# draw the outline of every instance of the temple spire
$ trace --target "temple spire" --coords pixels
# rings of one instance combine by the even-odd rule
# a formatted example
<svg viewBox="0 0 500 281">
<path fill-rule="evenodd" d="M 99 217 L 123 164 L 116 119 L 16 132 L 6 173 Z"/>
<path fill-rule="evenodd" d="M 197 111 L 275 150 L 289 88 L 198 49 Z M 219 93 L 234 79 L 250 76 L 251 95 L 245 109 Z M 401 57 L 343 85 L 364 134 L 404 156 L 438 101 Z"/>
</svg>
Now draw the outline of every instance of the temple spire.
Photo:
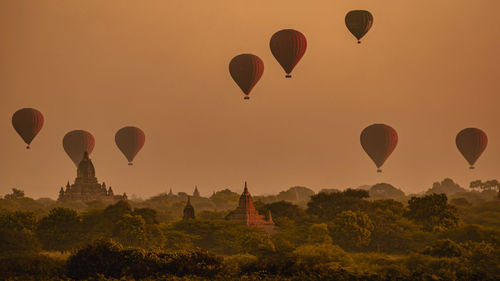
<svg viewBox="0 0 500 281">
<path fill-rule="evenodd" d="M 271 215 L 271 210 L 269 210 L 268 213 L 268 222 L 273 222 L 272 213 Z"/>
<path fill-rule="evenodd" d="M 187 220 L 194 219 L 195 217 L 194 207 L 191 204 L 190 200 L 190 196 L 188 196 L 187 202 L 185 207 L 183 211 L 183 220 Z"/>
<path fill-rule="evenodd" d="M 196 185 L 193 193 L 193 197 L 200 197 L 199 191 L 198 190 Z"/>
<path fill-rule="evenodd" d="M 244 193 L 248 193 L 247 182 L 246 180 L 245 182 L 244 189 Z"/>
</svg>

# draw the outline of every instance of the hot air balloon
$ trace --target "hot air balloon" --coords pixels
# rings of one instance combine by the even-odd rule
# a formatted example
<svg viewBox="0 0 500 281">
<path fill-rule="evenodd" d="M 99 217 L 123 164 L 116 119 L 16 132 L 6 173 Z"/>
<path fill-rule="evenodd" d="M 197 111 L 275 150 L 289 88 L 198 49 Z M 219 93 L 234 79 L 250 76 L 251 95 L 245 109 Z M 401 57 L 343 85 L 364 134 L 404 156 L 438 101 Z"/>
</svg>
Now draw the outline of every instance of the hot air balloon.
<svg viewBox="0 0 500 281">
<path fill-rule="evenodd" d="M 373 23 L 373 17 L 371 13 L 367 11 L 363 10 L 354 10 L 349 12 L 348 12 L 345 18 L 345 23 L 350 32 L 358 39 L 358 44 L 361 43 L 360 40 L 370 29 Z"/>
<path fill-rule="evenodd" d="M 360 141 L 363 148 L 368 155 L 373 161 L 378 169 L 377 168 L 377 172 L 381 172 L 380 168 L 391 154 L 397 146 L 398 140 L 398 136 L 396 131 L 391 127 L 387 125 L 383 124 L 374 124 L 365 128 L 362 132 L 360 137 Z"/>
<path fill-rule="evenodd" d="M 90 155 L 95 145 L 95 140 L 92 134 L 86 131 L 82 130 L 75 130 L 69 132 L 64 136 L 63 141 L 63 147 L 65 151 L 77 167 L 80 162 L 83 158 L 85 151 Z"/>
<path fill-rule="evenodd" d="M 487 136 L 484 131 L 476 128 L 466 128 L 458 133 L 456 137 L 456 144 L 458 149 L 470 165 L 470 169 L 474 169 L 474 165 L 477 160 L 481 155 L 486 148 L 488 141 Z"/>
<path fill-rule="evenodd" d="M 125 156 L 129 162 L 128 165 L 133 165 L 132 162 L 135 157 L 140 150 L 143 146 L 145 142 L 145 136 L 144 132 L 140 129 L 136 127 L 128 126 L 129 127 L 124 127 L 117 131 L 115 135 L 115 142 L 118 147 Z"/>
<path fill-rule="evenodd" d="M 17 133 L 19 134 L 27 145 L 26 149 L 29 149 L 32 141 L 42 128 L 44 122 L 44 118 L 41 112 L 35 109 L 31 108 L 24 108 L 15 112 L 12 117 L 12 124 Z"/>
<path fill-rule="evenodd" d="M 305 37 L 301 32 L 291 29 L 285 29 L 275 33 L 272 37 L 270 41 L 270 48 L 273 55 L 286 72 L 286 78 L 291 78 L 290 74 L 296 65 L 300 60 L 303 56 L 306 50 L 307 46 L 307 41 Z"/>
<path fill-rule="evenodd" d="M 229 65 L 229 69 L 230 73 L 233 79 L 241 89 L 245 95 L 244 99 L 249 99 L 249 95 L 251 91 L 260 79 L 262 75 L 264 70 L 264 66 L 263 62 L 259 57 L 252 54 L 240 54 L 232 59 Z"/>
</svg>

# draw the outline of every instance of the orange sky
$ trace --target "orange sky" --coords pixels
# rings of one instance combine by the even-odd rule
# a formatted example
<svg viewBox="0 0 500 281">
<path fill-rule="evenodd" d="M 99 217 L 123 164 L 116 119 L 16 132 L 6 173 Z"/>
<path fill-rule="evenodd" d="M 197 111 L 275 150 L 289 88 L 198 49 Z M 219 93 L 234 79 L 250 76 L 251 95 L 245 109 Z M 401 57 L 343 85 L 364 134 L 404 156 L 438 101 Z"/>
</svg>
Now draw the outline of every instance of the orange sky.
<svg viewBox="0 0 500 281">
<path fill-rule="evenodd" d="M 449 0 L 402 1 L 398 0 L 373 1 L 307 1 L 274 0 L 250 1 L 216 0 L 139 1 L 63 0 L 39 1 L 0 1 L 0 130 L 2 134 L 0 172 L 0 196 L 17 186 L 33 197 L 57 197 L 59 187 L 76 176 L 75 167 L 62 148 L 62 136 L 72 129 L 86 129 L 95 136 L 96 146 L 91 156 L 96 167 L 98 179 L 112 186 L 115 192 L 147 197 L 169 190 L 191 192 L 196 184 L 204 197 L 224 187 L 241 192 L 244 180 L 248 180 L 252 194 L 275 193 L 294 185 L 303 185 L 317 191 L 322 188 L 344 188 L 386 181 L 408 192 L 420 192 L 445 177 L 451 177 L 464 186 L 474 179 L 499 178 L 500 134 L 498 107 L 500 103 L 500 33 L 497 20 L 500 0 L 465 1 Z M 287 79 L 269 50 L 269 39 L 275 31 L 291 27 L 304 33 L 308 41 L 307 52 L 294 71 L 292 79 Z M 360 130 L 373 123 L 386 123 L 398 131 L 400 143 L 379 174 L 359 143 Z M 264 74 L 247 102 L 228 73 L 228 62 L 239 53 L 252 53 L 261 57 L 265 65 Z M 489 136 L 488 147 L 471 172 L 453 142 L 458 131 L 471 126 L 483 129 Z M 45 115 L 45 125 L 28 152 L 11 125 L 11 114 L 22 107 L 35 107 Z M 114 132 L 126 125 L 139 126 L 146 134 L 146 143 L 131 168 L 114 143 Z M 351 9 L 368 9 L 374 14 L 374 25 L 360 46 L 343 25 L 345 13 Z"/>
</svg>

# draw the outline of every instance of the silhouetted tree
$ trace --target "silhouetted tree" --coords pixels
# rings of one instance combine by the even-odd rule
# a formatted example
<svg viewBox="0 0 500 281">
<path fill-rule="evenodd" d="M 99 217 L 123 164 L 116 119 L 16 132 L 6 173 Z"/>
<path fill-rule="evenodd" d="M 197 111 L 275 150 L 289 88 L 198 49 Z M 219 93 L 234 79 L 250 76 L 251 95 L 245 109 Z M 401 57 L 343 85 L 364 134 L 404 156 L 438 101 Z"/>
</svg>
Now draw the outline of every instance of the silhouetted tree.
<svg viewBox="0 0 500 281">
<path fill-rule="evenodd" d="M 35 253 L 40 250 L 40 245 L 33 232 L 36 227 L 36 218 L 33 212 L 18 212 L 20 211 L 11 213 L 10 212 L 0 213 L 0 256 L 4 255 L 9 256 L 13 254 L 20 254 Z"/>
<path fill-rule="evenodd" d="M 157 211 L 153 209 L 149 208 L 135 208 L 133 212 L 132 211 L 132 215 L 137 215 L 141 216 L 144 220 L 146 224 L 158 224 Z"/>
<path fill-rule="evenodd" d="M 372 232 L 374 228 L 373 223 L 366 214 L 360 211 L 343 211 L 334 219 L 333 224 L 330 225 L 330 231 L 334 244 L 340 245 L 343 248 L 349 250 L 357 250 L 364 246 L 368 245 L 370 242 Z"/>
<path fill-rule="evenodd" d="M 15 200 L 19 199 L 24 198 L 25 194 L 24 191 L 14 188 L 12 189 L 12 194 L 7 194 L 3 197 L 6 199 Z"/>
<path fill-rule="evenodd" d="M 123 215 L 117 223 L 115 228 L 114 235 L 113 235 L 122 245 L 127 246 L 144 247 L 147 241 L 146 224 L 143 218 L 138 215 L 135 216 L 127 214 Z"/>
<path fill-rule="evenodd" d="M 347 210 L 355 211 L 360 210 L 365 210 L 369 206 L 369 202 L 363 199 L 369 197 L 367 190 L 359 190 L 347 189 L 346 191 L 339 193 L 321 193 L 314 195 L 308 203 L 307 213 L 318 217 L 321 219 L 333 219 L 340 213 Z"/>
<path fill-rule="evenodd" d="M 453 206 L 447 203 L 447 196 L 444 194 L 433 194 L 422 197 L 412 197 L 408 202 L 408 208 L 404 215 L 422 225 L 424 230 L 429 231 L 441 231 L 449 228 L 453 228 L 457 226 L 459 221 L 456 208 Z"/>
<path fill-rule="evenodd" d="M 273 219 L 281 218 L 285 217 L 296 221 L 299 220 L 304 219 L 305 215 L 306 215 L 303 209 L 296 205 L 290 202 L 285 201 L 281 201 L 275 202 L 268 204 L 261 204 L 260 201 L 255 202 L 255 206 L 259 213 L 267 216 L 268 212 L 270 211 L 272 215 Z"/>
<path fill-rule="evenodd" d="M 59 207 L 51 210 L 48 216 L 44 217 L 40 220 L 36 231 L 36 235 L 42 244 L 44 249 L 55 251 L 66 251 L 79 246 L 82 241 L 81 228 L 81 221 L 79 216 L 75 210 Z"/>
</svg>

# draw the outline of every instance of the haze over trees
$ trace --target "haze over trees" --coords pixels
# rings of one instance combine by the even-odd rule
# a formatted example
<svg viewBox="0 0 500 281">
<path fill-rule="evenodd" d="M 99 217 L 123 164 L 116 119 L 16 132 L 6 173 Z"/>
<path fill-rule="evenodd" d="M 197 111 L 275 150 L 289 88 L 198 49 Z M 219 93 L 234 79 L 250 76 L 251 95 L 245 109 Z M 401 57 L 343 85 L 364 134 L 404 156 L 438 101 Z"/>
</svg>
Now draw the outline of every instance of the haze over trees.
<svg viewBox="0 0 500 281">
<path fill-rule="evenodd" d="M 449 178 L 433 185 L 424 195 L 407 197 L 398 189 L 387 183 L 375 184 L 369 188 L 315 193 L 304 187 L 294 187 L 275 195 L 255 196 L 255 205 L 260 214 L 270 214 L 280 231 L 271 235 L 224 219 L 237 204 L 240 195 L 227 189 L 215 192 L 210 198 L 190 197 L 197 214 L 195 220 L 180 220 L 188 194 L 163 194 L 141 201 L 121 201 L 114 204 L 105 204 L 101 202 L 59 202 L 48 199 L 32 200 L 17 188 L 0 200 L 0 278 L 39 278 L 36 280 L 69 279 L 81 280 L 102 276 L 103 280 L 128 276 L 136 280 L 152 280 L 185 276 L 186 280 L 255 278 L 261 276 L 281 280 L 326 280 L 332 276 L 339 280 L 378 280 L 395 279 L 418 280 L 491 280 L 499 278 L 500 244 L 500 202 L 490 181 L 490 187 L 471 191 L 457 185 Z M 434 193 L 439 190 L 451 193 Z"/>
</svg>

